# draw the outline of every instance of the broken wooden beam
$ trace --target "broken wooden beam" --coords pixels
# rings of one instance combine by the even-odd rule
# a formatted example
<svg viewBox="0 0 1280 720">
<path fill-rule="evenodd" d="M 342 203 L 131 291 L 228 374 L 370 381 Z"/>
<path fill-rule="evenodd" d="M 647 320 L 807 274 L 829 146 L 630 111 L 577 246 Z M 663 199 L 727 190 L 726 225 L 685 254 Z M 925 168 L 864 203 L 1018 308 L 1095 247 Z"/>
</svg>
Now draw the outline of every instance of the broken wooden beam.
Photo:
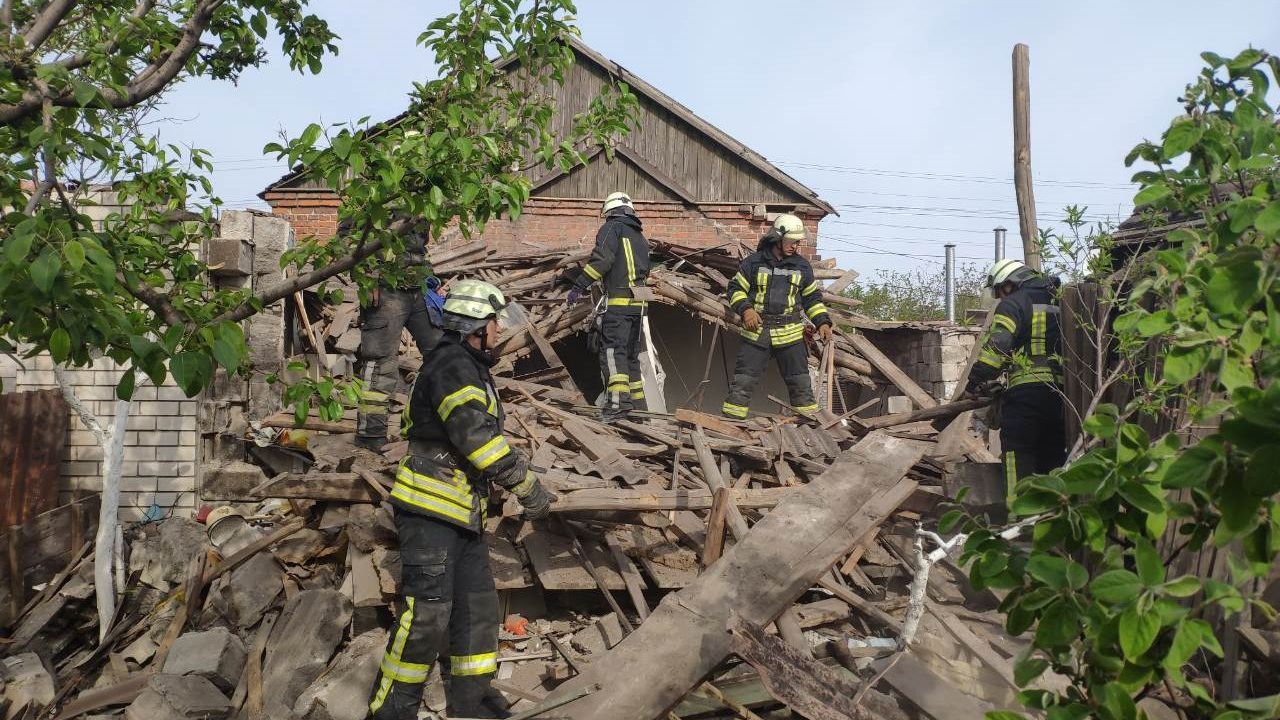
<svg viewBox="0 0 1280 720">
<path fill-rule="evenodd" d="M 840 676 L 778 638 L 770 635 L 761 627 L 735 615 L 731 618 L 730 631 L 733 637 L 732 652 L 754 667 L 765 686 L 773 697 L 811 720 L 868 720 L 873 716 L 866 710 L 854 704 L 857 688 Z"/>
<path fill-rule="evenodd" d="M 564 494 L 550 507 L 553 513 L 584 511 L 630 511 L 707 510 L 711 508 L 714 500 L 712 491 L 704 489 L 659 490 L 591 488 Z M 736 507 L 744 509 L 762 509 L 774 507 L 786 498 L 793 489 L 776 487 L 757 489 L 729 488 Z"/>
<path fill-rule="evenodd" d="M 560 696 L 594 683 L 603 685 L 600 691 L 566 706 L 567 717 L 578 719 L 608 717 L 618 720 L 651 720 L 675 705 L 732 651 L 731 636 L 725 632 L 731 612 L 759 625 L 768 624 L 788 607 L 877 523 L 881 522 L 889 511 L 877 511 L 877 499 L 894 488 L 922 457 L 927 445 L 874 432 L 840 455 L 828 471 L 807 485 L 795 489 L 716 563 L 686 588 L 668 597 L 633 634 L 551 695 Z"/>
</svg>

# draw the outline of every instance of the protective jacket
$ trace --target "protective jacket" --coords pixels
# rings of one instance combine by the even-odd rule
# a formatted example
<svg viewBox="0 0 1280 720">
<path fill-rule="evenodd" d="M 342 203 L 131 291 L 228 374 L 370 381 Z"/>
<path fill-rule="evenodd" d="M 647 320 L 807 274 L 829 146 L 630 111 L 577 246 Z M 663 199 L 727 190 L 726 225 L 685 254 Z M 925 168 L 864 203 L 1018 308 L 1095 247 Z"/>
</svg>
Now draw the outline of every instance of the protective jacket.
<svg viewBox="0 0 1280 720">
<path fill-rule="evenodd" d="M 815 279 L 810 263 L 800 255 L 792 255 L 777 259 L 768 245 L 742 260 L 739 271 L 730 281 L 727 291 L 730 305 L 740 316 L 749 307 L 753 307 L 764 319 L 764 327 L 757 331 L 743 330 L 742 335 L 751 342 L 765 346 L 780 347 L 794 344 L 803 340 L 803 311 L 815 325 L 832 324 L 822 299 L 822 291 Z"/>
<path fill-rule="evenodd" d="M 1059 359 L 1061 352 L 1060 311 L 1056 296 L 1057 282 L 1046 277 L 1036 277 L 1026 281 L 1009 296 L 1001 300 L 994 315 L 990 331 L 970 376 L 969 389 L 974 390 L 1008 370 L 1007 389 L 1034 383 L 1061 385 L 1063 378 Z"/>
<path fill-rule="evenodd" d="M 402 509 L 431 516 L 478 532 L 482 530 L 489 482 L 493 482 L 520 496 L 526 495 L 536 482 L 523 452 L 510 446 L 503 433 L 504 414 L 490 373 L 488 357 L 465 344 L 457 334 L 448 331 L 426 356 L 404 413 L 402 435 L 410 441 L 408 453 L 400 465 L 391 494 L 391 502 Z"/>
<path fill-rule="evenodd" d="M 629 209 L 619 208 L 611 211 L 597 233 L 595 245 L 586 265 L 572 285 L 581 292 L 595 282 L 601 282 L 607 298 L 608 312 L 642 315 L 647 301 L 633 298 L 632 287 L 644 285 L 650 270 L 649 245 L 642 233 L 642 223 Z"/>
</svg>

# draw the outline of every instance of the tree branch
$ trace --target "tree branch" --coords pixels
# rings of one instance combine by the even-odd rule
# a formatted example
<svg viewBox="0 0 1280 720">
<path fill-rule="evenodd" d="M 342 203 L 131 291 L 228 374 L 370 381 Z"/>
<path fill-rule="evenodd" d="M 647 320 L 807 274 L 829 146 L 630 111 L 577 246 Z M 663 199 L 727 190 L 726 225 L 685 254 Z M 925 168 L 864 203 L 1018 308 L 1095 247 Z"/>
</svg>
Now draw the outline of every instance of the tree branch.
<svg viewBox="0 0 1280 720">
<path fill-rule="evenodd" d="M 74 70 L 82 68 L 90 63 L 94 54 L 109 54 L 113 53 L 130 31 L 136 27 L 136 22 L 152 10 L 155 6 L 155 0 L 139 0 L 137 4 L 127 20 L 128 27 L 103 46 L 95 49 L 93 53 L 86 51 L 65 59 L 58 62 L 68 70 Z"/>
<path fill-rule="evenodd" d="M 138 104 L 152 97 L 164 89 L 179 73 L 200 45 L 200 38 L 207 27 L 213 13 L 225 0 L 202 0 L 185 25 L 180 40 L 162 59 L 152 63 L 131 80 L 123 92 L 105 88 L 98 88 L 99 95 L 105 104 L 116 109 L 124 109 Z M 46 97 L 43 93 L 30 89 L 17 104 L 0 105 L 0 123 L 9 124 L 27 117 L 35 111 Z M 78 102 L 72 94 L 65 93 L 49 98 L 53 104 L 61 107 L 78 106 Z"/>
<path fill-rule="evenodd" d="M 84 426 L 94 435 L 100 445 L 106 446 L 108 439 L 108 433 L 95 414 L 86 408 L 75 393 L 73 383 L 66 373 L 66 369 L 61 365 L 54 362 L 53 369 L 55 380 L 67 403 L 77 415 Z"/>
<path fill-rule="evenodd" d="M 54 31 L 76 4 L 78 0 L 51 0 L 32 20 L 23 33 L 23 37 L 28 53 L 34 53 Z"/>
</svg>

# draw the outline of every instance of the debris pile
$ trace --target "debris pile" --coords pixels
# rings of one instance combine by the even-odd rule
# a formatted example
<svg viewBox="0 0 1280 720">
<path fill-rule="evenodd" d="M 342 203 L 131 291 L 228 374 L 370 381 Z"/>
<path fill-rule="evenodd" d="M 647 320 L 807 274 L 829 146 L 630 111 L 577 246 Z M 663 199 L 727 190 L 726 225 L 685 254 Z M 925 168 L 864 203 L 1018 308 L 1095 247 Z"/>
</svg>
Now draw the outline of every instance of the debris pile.
<svg viewBox="0 0 1280 720">
<path fill-rule="evenodd" d="M 975 404 L 917 401 L 917 410 L 874 418 L 828 401 L 818 416 L 764 415 L 740 422 L 685 409 L 604 425 L 549 344 L 584 327 L 590 306 L 564 306 L 555 277 L 586 257 L 572 252 L 504 259 L 473 243 L 437 257 L 438 272 L 462 271 L 497 283 L 527 307 L 534 322 L 503 340 L 504 358 L 539 352 L 546 366 L 531 375 L 498 377 L 511 443 L 526 450 L 546 487 L 559 497 L 548 521 L 526 522 L 514 497 L 494 497 L 486 528 L 493 570 L 503 603 L 497 687 L 521 710 L 558 702 L 558 717 L 618 717 L 764 717 L 783 705 L 807 717 L 978 717 L 983 710 L 1014 705 L 1013 660 L 1021 648 L 1002 633 L 993 595 L 971 591 L 960 571 L 945 560 L 934 567 L 913 602 L 917 529 L 934 521 L 950 463 L 972 453 L 958 424 L 937 428 Z M 353 446 L 350 420 L 330 424 L 311 416 L 301 431 L 269 432 L 292 424 L 291 414 L 270 419 L 243 437 L 250 459 L 221 466 L 206 479 L 241 500 L 196 519 L 174 518 L 129 529 L 117 616 L 100 630 L 93 604 L 92 554 L 87 546 L 45 587 L 11 628 L 3 670 L 6 717 L 249 718 L 361 719 L 399 596 L 397 537 L 386 500 L 405 443 L 390 444 L 380 456 Z M 737 323 L 721 298 L 732 255 L 658 245 L 673 261 L 653 274 L 654 301 L 678 304 L 730 331 Z M 841 332 L 837 346 L 814 356 L 843 381 L 892 383 L 912 399 L 926 394 L 859 335 Z M 344 304 L 314 314 L 310 332 L 330 364 L 350 360 L 355 308 Z M 426 698 L 429 710 L 443 717 L 441 682 L 433 675 Z M 832 306 L 846 330 L 860 323 L 851 306 Z M 899 646 L 907 624 L 917 628 L 909 648 Z"/>
</svg>

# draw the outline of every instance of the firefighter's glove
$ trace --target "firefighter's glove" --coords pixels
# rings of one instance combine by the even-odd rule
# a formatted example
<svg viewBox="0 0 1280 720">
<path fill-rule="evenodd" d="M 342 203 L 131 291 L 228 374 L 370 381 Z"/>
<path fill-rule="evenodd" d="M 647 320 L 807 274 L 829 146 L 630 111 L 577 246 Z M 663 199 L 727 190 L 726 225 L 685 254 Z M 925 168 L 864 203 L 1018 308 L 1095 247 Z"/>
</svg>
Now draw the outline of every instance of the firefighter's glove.
<svg viewBox="0 0 1280 720">
<path fill-rule="evenodd" d="M 1003 391 L 1004 387 L 1002 383 L 998 380 L 989 380 L 984 382 L 972 383 L 968 385 L 966 394 L 975 398 L 993 397 Z"/>
<path fill-rule="evenodd" d="M 763 324 L 762 318 L 759 312 L 749 306 L 742 314 L 743 326 L 749 331 L 754 332 L 760 330 Z"/>
<path fill-rule="evenodd" d="M 533 520 L 543 519 L 549 516 L 551 504 L 557 500 L 555 496 L 546 490 L 536 479 L 528 492 L 517 498 L 524 509 L 524 515 L 526 519 Z"/>
<path fill-rule="evenodd" d="M 818 327 L 818 335 L 823 342 L 829 342 L 832 338 L 832 328 L 830 324 L 824 323 Z"/>
<path fill-rule="evenodd" d="M 566 302 L 567 305 L 576 305 L 581 299 L 583 294 L 581 290 L 574 288 L 569 291 Z"/>
</svg>

